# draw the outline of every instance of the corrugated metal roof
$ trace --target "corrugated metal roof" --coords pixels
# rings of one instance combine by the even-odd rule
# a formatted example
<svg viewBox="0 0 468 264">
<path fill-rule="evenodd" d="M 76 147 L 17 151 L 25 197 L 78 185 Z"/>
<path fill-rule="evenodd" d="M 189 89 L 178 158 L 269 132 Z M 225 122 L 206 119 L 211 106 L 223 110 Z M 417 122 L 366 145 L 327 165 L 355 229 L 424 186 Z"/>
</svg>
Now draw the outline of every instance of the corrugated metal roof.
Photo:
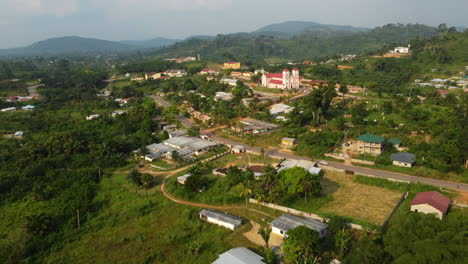
<svg viewBox="0 0 468 264">
<path fill-rule="evenodd" d="M 211 264 L 264 264 L 263 259 L 263 258 L 252 251 L 246 248 L 242 247 L 237 247 L 239 248 L 234 248 L 220 255 L 218 259 L 214 262 Z"/>
<path fill-rule="evenodd" d="M 373 143 L 382 143 L 385 139 L 381 137 L 368 133 L 365 134 L 358 137 L 358 141 L 361 141 Z"/>
<path fill-rule="evenodd" d="M 396 161 L 408 163 L 414 163 L 416 158 L 416 155 L 411 153 L 404 152 L 400 152 L 398 153 L 392 154 L 390 157 L 391 160 Z"/>
<path fill-rule="evenodd" d="M 199 213 L 201 216 L 205 216 L 210 218 L 215 219 L 222 222 L 227 223 L 234 225 L 241 225 L 242 223 L 242 219 L 238 217 L 230 215 L 217 211 L 210 209 L 205 209 Z"/>
<path fill-rule="evenodd" d="M 327 229 L 328 225 L 317 220 L 299 217 L 287 214 L 281 216 L 274 220 L 271 224 L 271 226 L 287 232 L 288 230 L 293 229 L 299 226 L 305 226 L 312 230 L 319 232 L 323 231 L 323 230 Z"/>
</svg>

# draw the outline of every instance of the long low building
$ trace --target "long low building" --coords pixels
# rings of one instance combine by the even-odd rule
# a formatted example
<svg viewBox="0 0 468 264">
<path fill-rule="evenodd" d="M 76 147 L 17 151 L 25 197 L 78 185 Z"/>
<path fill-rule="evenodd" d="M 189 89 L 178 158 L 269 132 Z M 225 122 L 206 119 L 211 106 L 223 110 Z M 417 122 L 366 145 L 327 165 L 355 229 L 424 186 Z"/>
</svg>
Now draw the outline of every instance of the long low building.
<svg viewBox="0 0 468 264">
<path fill-rule="evenodd" d="M 295 167 L 299 167 L 303 168 L 312 174 L 319 174 L 321 170 L 320 168 L 316 167 L 317 163 L 315 162 L 304 160 L 283 160 L 278 166 L 278 172 L 283 170 L 288 169 Z"/>
<path fill-rule="evenodd" d="M 200 218 L 210 223 L 213 223 L 226 228 L 233 230 L 238 227 L 242 225 L 242 219 L 238 217 L 230 215 L 217 211 L 210 209 L 203 209 L 199 214 Z"/>
<path fill-rule="evenodd" d="M 183 136 L 179 137 L 175 136 L 175 137 L 170 138 L 161 143 L 148 145 L 146 148 L 149 154 L 145 155 L 144 159 L 151 162 L 157 159 L 163 157 L 161 158 L 172 159 L 174 151 L 178 153 L 179 157 L 183 158 L 187 158 L 193 155 L 197 156 L 212 150 L 217 147 L 221 145 L 221 143 L 205 140 L 200 138 L 192 137 L 185 137 Z"/>
<path fill-rule="evenodd" d="M 257 134 L 266 132 L 278 129 L 279 127 L 278 125 L 259 120 L 251 118 L 244 118 L 239 121 L 239 123 L 241 126 L 241 128 L 238 128 L 234 127 L 233 129 L 239 132 L 245 132 Z"/>
<path fill-rule="evenodd" d="M 272 233 L 285 237 L 287 237 L 287 232 L 290 230 L 300 226 L 305 226 L 308 228 L 317 232 L 320 238 L 325 236 L 328 226 L 327 224 L 314 219 L 303 218 L 287 214 L 285 214 L 275 219 L 271 224 L 272 229 Z"/>
</svg>

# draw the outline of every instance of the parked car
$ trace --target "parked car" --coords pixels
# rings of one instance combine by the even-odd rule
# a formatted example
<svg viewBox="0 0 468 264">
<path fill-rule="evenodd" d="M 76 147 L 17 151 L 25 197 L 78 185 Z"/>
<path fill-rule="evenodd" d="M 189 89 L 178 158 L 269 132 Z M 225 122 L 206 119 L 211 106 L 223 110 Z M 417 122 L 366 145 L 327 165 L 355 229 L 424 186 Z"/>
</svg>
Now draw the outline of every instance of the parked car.
<svg viewBox="0 0 468 264">
<path fill-rule="evenodd" d="M 323 161 L 323 160 L 319 162 L 320 164 L 324 165 L 328 165 L 328 162 L 327 161 Z"/>
</svg>

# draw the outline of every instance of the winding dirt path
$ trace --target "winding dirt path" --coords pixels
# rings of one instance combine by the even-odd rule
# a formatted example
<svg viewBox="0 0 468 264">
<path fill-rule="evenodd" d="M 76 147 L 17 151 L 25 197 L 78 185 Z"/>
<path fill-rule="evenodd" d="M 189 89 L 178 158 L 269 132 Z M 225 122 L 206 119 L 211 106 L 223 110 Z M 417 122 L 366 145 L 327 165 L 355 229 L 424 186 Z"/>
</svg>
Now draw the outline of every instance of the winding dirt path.
<svg viewBox="0 0 468 264">
<path fill-rule="evenodd" d="M 163 174 L 167 174 L 164 178 L 160 186 L 160 190 L 165 197 L 173 202 L 180 204 L 196 207 L 222 210 L 233 209 L 242 209 L 247 210 L 264 215 L 270 217 L 275 217 L 267 213 L 252 208 L 248 208 L 244 206 L 229 206 L 215 205 L 202 203 L 198 203 L 180 199 L 173 196 L 166 190 L 166 183 L 169 178 L 180 172 L 189 168 L 191 166 L 186 166 L 169 172 L 155 172 L 148 170 L 141 170 L 142 172 L 150 174 L 155 176 L 159 176 Z"/>
</svg>

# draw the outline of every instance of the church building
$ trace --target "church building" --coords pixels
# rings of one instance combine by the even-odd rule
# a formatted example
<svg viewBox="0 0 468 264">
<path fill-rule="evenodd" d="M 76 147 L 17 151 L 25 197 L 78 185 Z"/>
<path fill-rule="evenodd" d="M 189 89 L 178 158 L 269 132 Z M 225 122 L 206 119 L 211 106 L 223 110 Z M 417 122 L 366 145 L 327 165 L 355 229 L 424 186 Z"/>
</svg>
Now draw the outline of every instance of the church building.
<svg viewBox="0 0 468 264">
<path fill-rule="evenodd" d="M 262 86 L 269 88 L 273 88 L 286 90 L 295 89 L 299 89 L 300 85 L 300 78 L 299 71 L 296 67 L 292 71 L 292 75 L 288 69 L 284 69 L 282 73 L 264 73 L 262 77 Z"/>
</svg>

